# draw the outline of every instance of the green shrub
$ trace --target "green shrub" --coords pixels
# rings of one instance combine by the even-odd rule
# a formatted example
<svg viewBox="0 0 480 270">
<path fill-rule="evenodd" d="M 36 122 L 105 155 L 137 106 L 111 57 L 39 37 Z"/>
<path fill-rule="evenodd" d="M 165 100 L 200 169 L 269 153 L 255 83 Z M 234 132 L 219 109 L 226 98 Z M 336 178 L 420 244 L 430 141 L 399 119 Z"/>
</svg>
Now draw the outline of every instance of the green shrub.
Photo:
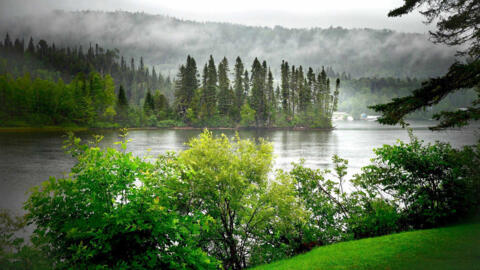
<svg viewBox="0 0 480 270">
<path fill-rule="evenodd" d="M 463 150 L 456 150 L 448 144 L 439 142 L 425 145 L 415 137 L 411 136 L 411 143 L 400 142 L 395 145 L 385 145 L 381 148 L 375 150 L 374 164 L 363 168 L 363 172 L 357 182 L 363 187 L 370 190 L 379 190 L 380 194 L 394 199 L 401 207 L 402 222 L 403 226 L 417 228 L 435 227 L 465 219 L 472 214 L 472 209 L 478 209 L 478 166 L 480 160 L 478 148 L 467 148 Z"/>
<path fill-rule="evenodd" d="M 70 151 L 77 159 L 77 164 L 73 167 L 70 177 L 59 179 L 51 178 L 33 190 L 25 206 L 28 222 L 36 226 L 33 236 L 34 243 L 40 240 L 45 244 L 39 246 L 57 263 L 58 268 L 92 269 L 198 269 L 217 268 L 217 262 L 197 247 L 198 238 L 202 230 L 207 229 L 211 225 L 208 217 L 198 212 L 193 212 L 189 215 L 182 215 L 175 209 L 172 194 L 162 183 L 164 179 L 178 177 L 175 170 L 158 172 L 153 164 L 131 154 L 122 152 L 109 148 L 103 150 L 95 146 L 89 147 L 80 144 L 80 139 L 70 137 L 69 143 Z M 126 142 L 121 142 L 122 149 L 126 149 Z"/>
</svg>

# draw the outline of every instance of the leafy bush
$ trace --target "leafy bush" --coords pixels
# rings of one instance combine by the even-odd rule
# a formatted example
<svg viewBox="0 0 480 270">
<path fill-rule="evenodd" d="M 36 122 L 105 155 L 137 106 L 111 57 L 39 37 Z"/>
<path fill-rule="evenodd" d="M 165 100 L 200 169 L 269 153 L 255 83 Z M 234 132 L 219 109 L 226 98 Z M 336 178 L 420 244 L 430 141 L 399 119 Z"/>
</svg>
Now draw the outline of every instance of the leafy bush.
<svg viewBox="0 0 480 270">
<path fill-rule="evenodd" d="M 80 144 L 80 139 L 71 137 L 69 141 L 70 152 L 77 158 L 77 164 L 73 167 L 70 177 L 62 179 L 51 178 L 39 187 L 35 188 L 25 205 L 28 222 L 36 226 L 33 236 L 34 241 L 42 240 L 45 244 L 40 247 L 54 259 L 60 268 L 94 269 L 142 269 L 146 268 L 167 269 L 196 269 L 217 268 L 216 260 L 207 255 L 197 246 L 199 234 L 209 226 L 209 218 L 198 212 L 194 212 L 190 215 L 182 215 L 176 210 L 171 191 L 163 186 L 162 179 L 179 177 L 174 170 L 158 172 L 153 164 L 133 155 L 110 148 L 104 150 L 94 146 L 90 147 Z M 126 149 L 126 142 L 121 142 L 122 149 Z"/>
<path fill-rule="evenodd" d="M 477 195 L 479 182 L 478 171 L 479 158 L 478 145 L 476 151 L 472 148 L 467 148 L 463 150 L 456 150 L 448 144 L 439 142 L 425 145 L 415 137 L 411 136 L 411 143 L 400 142 L 396 145 L 385 145 L 381 148 L 374 150 L 377 156 L 374 160 L 374 164 L 363 168 L 363 172 L 358 181 L 359 185 L 370 190 L 377 190 L 385 196 L 393 198 L 401 207 L 402 222 L 404 226 L 416 228 L 434 227 L 457 221 L 472 214 L 472 209 L 478 209 L 478 202 Z"/>
<path fill-rule="evenodd" d="M 277 184 L 268 182 L 268 174 L 271 170 L 272 160 L 272 146 L 261 139 L 258 143 L 248 140 L 241 140 L 237 137 L 231 140 L 224 135 L 218 138 L 213 137 L 211 132 L 206 131 L 188 143 L 189 149 L 180 153 L 178 157 L 169 157 L 170 162 L 177 164 L 178 168 L 190 168 L 179 178 L 172 178 L 169 184 L 169 188 L 176 191 L 178 209 L 182 209 L 183 214 L 189 215 L 194 211 L 201 211 L 212 217 L 215 221 L 209 231 L 203 233 L 201 242 L 204 249 L 210 254 L 222 260 L 225 269 L 239 269 L 257 263 L 256 259 L 262 258 L 262 262 L 277 258 L 279 254 L 267 253 L 263 247 L 271 245 L 275 234 L 290 230 L 291 222 L 300 218 L 303 209 L 297 202 L 294 196 L 293 187 L 288 178 L 284 178 Z"/>
<path fill-rule="evenodd" d="M 397 232 L 399 229 L 398 223 L 400 216 L 395 205 L 382 198 L 374 198 L 369 200 L 363 200 L 363 202 L 356 205 L 351 210 L 350 216 L 348 222 L 348 230 L 352 233 L 355 239 L 385 235 Z"/>
</svg>

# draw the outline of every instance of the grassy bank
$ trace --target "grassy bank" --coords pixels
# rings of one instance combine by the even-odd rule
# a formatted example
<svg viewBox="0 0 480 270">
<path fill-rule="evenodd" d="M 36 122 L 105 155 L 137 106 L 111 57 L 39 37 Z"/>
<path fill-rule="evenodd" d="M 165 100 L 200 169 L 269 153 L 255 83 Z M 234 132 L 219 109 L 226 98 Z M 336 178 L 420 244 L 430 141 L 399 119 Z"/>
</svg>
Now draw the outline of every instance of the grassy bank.
<svg viewBox="0 0 480 270">
<path fill-rule="evenodd" d="M 480 223 L 425 230 L 407 232 L 385 236 L 341 243 L 317 248 L 307 253 L 288 259 L 254 268 L 258 270 L 265 269 L 480 269 Z"/>
</svg>

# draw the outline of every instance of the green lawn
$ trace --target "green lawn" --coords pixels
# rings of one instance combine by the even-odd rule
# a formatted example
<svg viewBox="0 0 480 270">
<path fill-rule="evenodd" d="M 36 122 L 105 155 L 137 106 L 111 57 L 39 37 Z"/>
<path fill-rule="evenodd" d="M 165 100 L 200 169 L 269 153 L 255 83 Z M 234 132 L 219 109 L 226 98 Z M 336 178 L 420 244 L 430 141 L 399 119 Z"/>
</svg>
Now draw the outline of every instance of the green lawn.
<svg viewBox="0 0 480 270">
<path fill-rule="evenodd" d="M 315 249 L 310 252 L 288 259 L 275 262 L 271 264 L 260 266 L 254 269 L 376 269 L 480 269 L 480 224 L 471 224 L 434 229 L 408 232 L 379 237 L 340 243 Z"/>
</svg>

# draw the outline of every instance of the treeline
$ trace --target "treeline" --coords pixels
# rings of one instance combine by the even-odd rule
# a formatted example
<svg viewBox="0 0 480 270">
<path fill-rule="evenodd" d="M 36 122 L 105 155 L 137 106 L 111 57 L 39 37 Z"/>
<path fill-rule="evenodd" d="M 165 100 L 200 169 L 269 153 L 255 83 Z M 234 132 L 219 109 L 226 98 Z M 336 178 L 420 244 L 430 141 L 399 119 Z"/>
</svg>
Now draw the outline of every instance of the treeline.
<svg viewBox="0 0 480 270">
<path fill-rule="evenodd" d="M 157 73 L 154 66 L 150 69 L 144 65 L 143 57 L 140 57 L 139 64 L 135 65 L 135 59 L 131 58 L 128 62 L 123 56 L 119 56 L 119 49 L 105 49 L 96 44 L 94 46 L 90 45 L 85 53 L 82 46 L 74 47 L 57 47 L 54 43 L 50 44 L 43 40 L 39 40 L 36 44 L 31 37 L 27 43 L 22 39 L 16 38 L 13 42 L 8 33 L 7 33 L 2 44 L 0 42 L 0 58 L 4 58 L 4 62 L 0 64 L 0 74 L 11 73 L 15 77 L 23 76 L 26 72 L 30 73 L 32 77 L 57 80 L 61 78 L 66 82 L 73 80 L 79 73 L 88 74 L 92 72 L 98 72 L 103 76 L 108 74 L 112 77 L 116 85 L 121 85 L 124 87 L 128 101 L 132 104 L 140 104 L 148 91 L 152 91 L 159 90 L 165 93 L 171 93 L 173 85 L 170 77 L 164 77 L 161 73 Z"/>
<path fill-rule="evenodd" d="M 0 80 L 3 86 L 0 90 L 0 122 L 6 126 L 51 125 L 76 125 L 102 127 L 125 126 L 179 126 L 183 125 L 217 127 L 331 127 L 331 114 L 337 108 L 340 80 L 336 80 L 333 92 L 327 72 L 334 72 L 331 68 L 323 69 L 317 75 L 312 68 L 305 70 L 301 67 L 289 66 L 288 62 L 281 62 L 281 84 L 276 84 L 272 72 L 266 61 L 254 60 L 250 70 L 237 56 L 231 79 L 228 60 L 224 57 L 217 67 L 212 56 L 204 66 L 201 79 L 194 58 L 188 55 L 186 64 L 180 66 L 176 80 L 172 82 L 152 69 L 151 74 L 141 58 L 138 69 L 132 57 L 129 67 L 122 56 L 118 62 L 118 50 L 106 50 L 96 45 L 83 53 L 82 47 L 60 48 L 41 39 L 36 46 L 31 37 L 26 47 L 23 40 L 17 39 L 12 42 L 8 33 L 0 47 Z M 175 86 L 172 105 L 170 105 L 168 96 Z"/>
<path fill-rule="evenodd" d="M 330 127 L 332 112 L 337 109 L 340 83 L 340 78 L 335 81 L 334 91 L 332 91 L 331 83 L 324 68 L 316 74 L 311 67 L 305 70 L 301 67 L 289 66 L 288 62 L 282 60 L 280 85 L 276 84 L 272 72 L 266 61 L 260 62 L 256 57 L 251 65 L 250 74 L 240 57 L 237 57 L 233 69 L 233 79 L 229 77 L 230 68 L 227 58 L 223 58 L 217 67 L 212 55 L 204 65 L 201 80 L 195 59 L 189 55 L 185 64 L 180 66 L 175 83 L 175 99 L 174 108 L 181 120 L 191 125 L 198 126 L 236 126 L 273 127 L 291 127 L 295 126 L 310 127 Z"/>
<path fill-rule="evenodd" d="M 171 122 L 162 120 L 172 119 L 166 97 L 158 91 L 150 97 L 156 108 L 156 115 L 155 119 L 148 118 L 142 107 L 129 105 L 126 92 L 121 85 L 116 95 L 114 81 L 110 75 L 102 75 L 96 72 L 92 72 L 87 75 L 81 72 L 69 83 L 65 83 L 61 78 L 57 81 L 47 80 L 39 78 L 34 79 L 27 73 L 21 77 L 15 78 L 10 74 L 0 75 L 0 126 L 82 126 L 93 127 L 140 126 L 165 125 L 171 126 L 176 124 Z"/>
</svg>

